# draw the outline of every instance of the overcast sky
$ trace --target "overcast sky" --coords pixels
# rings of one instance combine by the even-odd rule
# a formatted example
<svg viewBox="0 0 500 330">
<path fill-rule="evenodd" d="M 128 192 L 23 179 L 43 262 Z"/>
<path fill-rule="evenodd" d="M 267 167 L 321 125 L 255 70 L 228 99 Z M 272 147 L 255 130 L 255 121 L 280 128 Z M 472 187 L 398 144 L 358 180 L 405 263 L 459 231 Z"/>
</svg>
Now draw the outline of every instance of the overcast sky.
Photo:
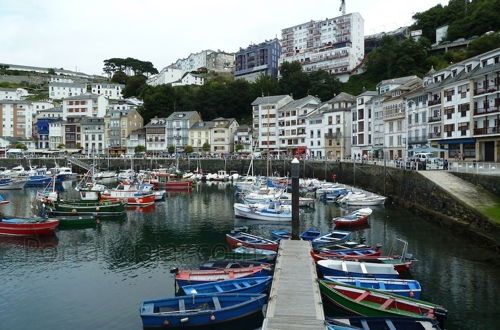
<svg viewBox="0 0 500 330">
<path fill-rule="evenodd" d="M 55 67 L 97 74 L 102 74 L 103 60 L 112 57 L 132 57 L 152 62 L 159 71 L 179 58 L 185 58 L 191 53 L 209 49 L 233 52 L 250 44 L 281 36 L 281 29 L 313 20 L 319 20 L 340 16 L 340 0 L 255 0 L 251 1 L 225 0 L 204 1 L 200 0 L 87 0 L 83 1 L 61 0 L 0 0 L 0 63 L 6 63 L 48 67 Z M 346 0 L 347 13 L 359 12 L 365 20 L 365 35 L 394 29 L 411 24 L 413 13 L 424 11 L 440 3 L 445 6 L 448 1 L 430 0 Z"/>
</svg>

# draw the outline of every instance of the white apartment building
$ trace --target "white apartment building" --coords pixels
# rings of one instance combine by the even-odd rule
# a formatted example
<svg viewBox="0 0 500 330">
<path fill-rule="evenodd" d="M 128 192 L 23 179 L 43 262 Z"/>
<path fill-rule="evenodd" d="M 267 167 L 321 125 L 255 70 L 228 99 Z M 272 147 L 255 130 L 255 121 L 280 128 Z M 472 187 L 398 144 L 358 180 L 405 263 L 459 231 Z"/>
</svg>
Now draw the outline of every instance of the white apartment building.
<svg viewBox="0 0 500 330">
<path fill-rule="evenodd" d="M 224 118 L 220 117 L 213 120 L 213 128 L 211 128 L 210 140 L 211 152 L 216 153 L 225 154 L 234 152 L 234 136 L 237 129 L 239 125 L 234 118 Z"/>
<path fill-rule="evenodd" d="M 49 101 L 31 101 L 32 106 L 34 114 L 35 113 L 37 113 L 42 110 L 46 110 L 54 107 L 54 103 Z"/>
<path fill-rule="evenodd" d="M 28 96 L 28 92 L 26 89 L 22 88 L 0 88 L 0 100 L 22 100 Z"/>
<path fill-rule="evenodd" d="M 211 121 L 200 121 L 194 123 L 191 127 L 189 131 L 189 143 L 193 148 L 194 151 L 199 152 L 203 151 L 203 145 L 207 144 L 210 145 L 211 139 L 211 131 L 215 124 Z"/>
<path fill-rule="evenodd" d="M 200 75 L 195 74 L 191 73 L 187 73 L 181 78 L 179 82 L 176 82 L 172 83 L 172 86 L 177 86 L 196 85 L 203 85 L 205 82 L 206 78 Z"/>
<path fill-rule="evenodd" d="M 33 113 L 31 103 L 26 101 L 14 100 L 0 100 L 0 136 L 11 137 L 28 138 L 28 139 L 32 137 L 33 121 Z"/>
<path fill-rule="evenodd" d="M 282 154 L 293 155 L 298 153 L 300 154 L 305 152 L 307 131 L 306 126 L 306 119 L 307 115 L 316 109 L 321 102 L 317 97 L 311 96 L 306 96 L 306 97 L 290 102 L 278 109 L 278 132 L 278 151 Z"/>
<path fill-rule="evenodd" d="M 159 152 L 163 151 L 167 151 L 166 134 L 166 118 L 160 118 L 154 117 L 156 118 L 152 118 L 148 124 L 144 126 L 145 130 L 145 134 L 146 148 L 148 151 Z"/>
<path fill-rule="evenodd" d="M 147 80 L 147 84 L 152 86 L 156 86 L 164 84 L 170 84 L 177 81 L 181 80 L 185 72 L 181 69 L 173 67 L 166 67 L 160 71 L 157 75 L 150 76 Z"/>
<path fill-rule="evenodd" d="M 183 151 L 184 146 L 188 145 L 189 141 L 189 130 L 195 122 L 201 121 L 201 118 L 198 112 L 194 111 L 186 111 L 182 112 L 173 112 L 166 120 L 166 137 L 165 135 L 167 146 L 174 146 L 177 151 Z"/>
<path fill-rule="evenodd" d="M 127 137 L 126 144 L 127 154 L 133 154 L 135 153 L 135 149 L 137 146 L 141 146 L 146 147 L 146 128 L 144 127 L 139 129 L 138 129 L 131 132 L 129 136 Z"/>
<path fill-rule="evenodd" d="M 91 84 L 91 90 L 92 94 L 102 95 L 108 98 L 109 99 L 121 99 L 123 98 L 122 91 L 125 86 L 126 85 L 121 84 L 99 83 L 93 83 L 95 84 Z"/>
<path fill-rule="evenodd" d="M 50 78 L 50 82 L 65 83 L 74 83 L 75 81 L 74 79 L 66 76 L 56 75 L 52 75 Z"/>
<path fill-rule="evenodd" d="M 408 157 L 412 155 L 420 148 L 427 146 L 428 140 L 428 128 L 427 115 L 428 111 L 427 104 L 427 94 L 424 90 L 424 86 L 421 86 L 406 96 L 406 106 L 407 112 L 406 116 L 407 130 Z"/>
<path fill-rule="evenodd" d="M 53 82 L 49 82 L 49 97 L 53 99 L 60 99 L 77 96 L 83 94 L 87 92 L 87 84 L 83 83 L 69 83 Z"/>
<path fill-rule="evenodd" d="M 253 151 L 253 140 L 252 129 L 250 126 L 246 125 L 240 125 L 237 129 L 234 135 L 234 140 L 235 152 L 236 150 L 236 145 L 240 145 L 244 148 L 238 151 L 244 153 L 249 153 Z"/>
<path fill-rule="evenodd" d="M 379 94 L 375 91 L 366 91 L 356 97 L 356 104 L 352 111 L 352 137 L 351 156 L 354 160 L 360 154 L 362 158 L 367 157 L 371 159 L 374 155 L 373 139 L 374 125 L 374 114 L 371 99 Z"/>
<path fill-rule="evenodd" d="M 105 127 L 104 118 L 87 117 L 83 117 L 80 122 L 81 128 L 82 142 L 83 152 L 88 155 L 95 155 L 104 154 L 105 150 L 106 143 L 105 132 Z"/>
<path fill-rule="evenodd" d="M 62 103 L 63 113 L 63 119 L 65 119 L 69 116 L 104 117 L 106 112 L 109 102 L 105 96 L 87 93 L 81 95 L 70 97 L 63 99 Z"/>
<path fill-rule="evenodd" d="M 60 107 L 55 107 L 43 110 L 41 110 L 37 111 L 35 116 L 37 119 L 40 118 L 62 118 L 63 116 L 63 111 L 62 106 L 58 106 Z"/>
<path fill-rule="evenodd" d="M 282 30 L 282 53 L 279 60 L 279 66 L 284 62 L 290 62 L 297 61 L 301 63 L 304 71 L 315 71 L 321 69 L 335 75 L 343 82 L 347 81 L 351 72 L 361 63 L 364 57 L 364 21 L 359 13 L 352 13 L 329 19 L 318 21 L 312 21 L 287 28 Z"/>
<path fill-rule="evenodd" d="M 64 120 L 60 119 L 57 119 L 49 123 L 49 132 L 48 136 L 49 140 L 49 149 L 52 150 L 57 150 L 59 145 L 63 143 L 63 134 Z"/>
<path fill-rule="evenodd" d="M 222 51 L 204 50 L 197 53 L 191 53 L 188 57 L 183 59 L 179 59 L 169 67 L 174 67 L 180 69 L 184 72 L 189 72 L 196 71 L 201 68 L 205 68 L 209 71 L 218 72 L 225 72 L 230 73 L 234 71 L 235 61 L 233 53 L 227 53 Z"/>
<path fill-rule="evenodd" d="M 115 110 L 124 111 L 129 111 L 136 110 L 138 106 L 138 105 L 134 103 L 127 100 L 114 100 L 109 102 L 107 111 L 117 111 Z"/>
<path fill-rule="evenodd" d="M 278 153 L 279 148 L 278 141 L 278 109 L 293 101 L 292 97 L 288 95 L 275 95 L 277 96 L 257 97 L 252 103 L 253 129 L 253 134 L 258 150 L 274 154 Z"/>
<path fill-rule="evenodd" d="M 311 157 L 320 158 L 325 156 L 325 135 L 327 134 L 325 131 L 324 114 L 320 112 L 316 109 L 308 114 L 306 118 L 306 133 L 305 144 L 304 144 L 307 148 L 307 154 Z"/>
<path fill-rule="evenodd" d="M 378 94 L 366 103 L 367 107 L 372 109 L 373 117 L 373 157 L 379 159 L 384 158 L 384 144 L 385 128 L 384 115 L 383 102 L 384 98 L 383 95 Z"/>
</svg>

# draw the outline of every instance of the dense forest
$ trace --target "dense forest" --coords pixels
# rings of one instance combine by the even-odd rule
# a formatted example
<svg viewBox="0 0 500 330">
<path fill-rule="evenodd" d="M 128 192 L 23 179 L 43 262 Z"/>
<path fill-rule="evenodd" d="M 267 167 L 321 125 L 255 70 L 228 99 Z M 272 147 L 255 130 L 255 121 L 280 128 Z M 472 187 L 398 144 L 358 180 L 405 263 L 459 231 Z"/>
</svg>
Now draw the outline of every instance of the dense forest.
<svg viewBox="0 0 500 330">
<path fill-rule="evenodd" d="M 400 42 L 390 37 L 383 38 L 380 45 L 366 56 L 365 73 L 351 77 L 347 83 L 342 83 L 325 71 L 319 71 L 307 73 L 302 71 L 300 63 L 285 63 L 280 67 L 281 77 L 279 81 L 273 79 L 268 76 L 261 76 L 256 82 L 252 83 L 222 75 L 211 74 L 204 86 L 183 86 L 175 87 L 164 85 L 153 87 L 146 84 L 147 75 L 158 72 L 150 63 L 132 59 L 116 59 L 105 60 L 105 71 L 113 75 L 112 81 L 126 84 L 124 91 L 124 97 L 136 96 L 144 99 L 144 107 L 140 110 L 146 122 L 154 116 L 166 117 L 174 111 L 199 111 L 204 120 L 210 120 L 220 116 L 237 118 L 240 123 L 251 123 L 251 104 L 254 99 L 260 96 L 284 94 L 292 95 L 295 99 L 314 94 L 324 102 L 342 91 L 355 95 L 359 94 L 364 90 L 374 90 L 377 83 L 381 80 L 410 75 L 417 75 L 421 77 L 433 67 L 438 70 L 449 65 L 498 47 L 500 43 L 500 32 L 483 35 L 489 31 L 498 31 L 500 26 L 500 0 L 450 0 L 447 6 L 438 5 L 426 11 L 413 16 L 415 22 L 411 29 L 423 29 L 423 36 L 417 41 L 410 39 Z M 453 40 L 463 37 L 480 36 L 470 43 L 468 48 L 463 50 L 430 55 L 431 45 L 434 41 L 435 29 L 445 24 L 449 25 L 447 40 Z M 135 75 L 128 75 L 124 72 L 133 72 Z"/>
</svg>

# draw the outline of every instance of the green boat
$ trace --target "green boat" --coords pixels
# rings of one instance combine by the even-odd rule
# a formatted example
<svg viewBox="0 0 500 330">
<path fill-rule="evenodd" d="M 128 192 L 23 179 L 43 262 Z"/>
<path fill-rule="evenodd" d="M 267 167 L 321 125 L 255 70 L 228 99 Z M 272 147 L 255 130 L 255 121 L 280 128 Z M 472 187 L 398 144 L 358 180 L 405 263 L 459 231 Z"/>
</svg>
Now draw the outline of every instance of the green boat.
<svg viewBox="0 0 500 330">
<path fill-rule="evenodd" d="M 94 215 L 104 213 L 117 213 L 125 211 L 125 203 L 121 201 L 117 202 L 111 201 L 56 201 L 53 205 L 49 205 L 49 212 L 57 211 L 60 212 L 70 213 L 73 215 L 83 215 L 81 214 Z"/>
<path fill-rule="evenodd" d="M 374 289 L 364 288 L 348 285 L 333 281 L 319 280 L 320 291 L 329 301 L 343 309 L 356 314 L 364 316 L 399 317 L 422 317 L 436 319 L 442 326 L 447 316 L 447 310 L 438 305 Z"/>
<path fill-rule="evenodd" d="M 92 215 L 78 215 L 74 216 L 60 216 L 55 219 L 59 220 L 59 224 L 58 228 L 61 229 L 72 228 L 76 228 L 89 227 L 94 226 L 100 223 L 99 219 Z"/>
<path fill-rule="evenodd" d="M 235 260 L 245 260 L 254 261 L 269 262 L 268 257 L 267 255 L 263 254 L 244 253 L 224 252 L 219 252 L 210 258 L 213 259 Z"/>
</svg>

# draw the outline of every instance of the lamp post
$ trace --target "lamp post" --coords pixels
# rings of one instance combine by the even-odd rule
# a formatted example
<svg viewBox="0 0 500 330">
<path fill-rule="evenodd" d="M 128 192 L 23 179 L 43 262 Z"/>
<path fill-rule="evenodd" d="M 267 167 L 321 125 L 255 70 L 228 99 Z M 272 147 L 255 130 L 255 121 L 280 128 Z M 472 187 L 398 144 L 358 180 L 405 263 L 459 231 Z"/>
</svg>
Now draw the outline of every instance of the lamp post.
<svg viewBox="0 0 500 330">
<path fill-rule="evenodd" d="M 298 159 L 294 158 L 291 163 L 292 192 L 292 239 L 297 240 L 299 239 L 299 180 L 300 164 Z"/>
</svg>

